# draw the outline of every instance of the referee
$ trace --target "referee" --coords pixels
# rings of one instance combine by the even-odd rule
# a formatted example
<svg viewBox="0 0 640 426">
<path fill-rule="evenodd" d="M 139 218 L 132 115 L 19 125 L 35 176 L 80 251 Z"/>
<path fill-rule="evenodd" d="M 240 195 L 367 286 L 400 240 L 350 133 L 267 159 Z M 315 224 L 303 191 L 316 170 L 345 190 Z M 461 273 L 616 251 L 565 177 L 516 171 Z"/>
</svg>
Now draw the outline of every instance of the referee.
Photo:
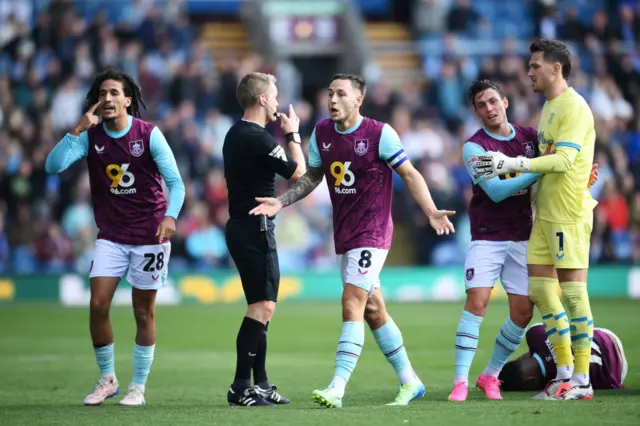
<svg viewBox="0 0 640 426">
<path fill-rule="evenodd" d="M 241 78 L 236 91 L 237 100 L 245 112 L 243 118 L 231 127 L 224 140 L 223 157 L 229 204 L 230 217 L 225 230 L 227 246 L 238 269 L 248 306 L 247 314 L 243 319 L 236 341 L 237 361 L 234 381 L 227 394 L 229 405 L 250 406 L 267 406 L 290 403 L 268 381 L 265 367 L 268 324 L 274 312 L 278 293 L 280 274 L 272 219 L 261 216 L 250 216 L 249 212 L 257 205 L 256 197 L 275 197 L 275 175 L 278 174 L 287 179 L 297 180 L 307 171 L 300 143 L 299 119 L 290 105 L 289 115 L 275 112 L 278 108 L 276 78 L 272 75 L 260 73 L 250 73 Z M 281 118 L 281 126 L 288 142 L 291 159 L 264 126 Z M 254 387 L 251 386 L 251 373 L 253 369 Z"/>
</svg>

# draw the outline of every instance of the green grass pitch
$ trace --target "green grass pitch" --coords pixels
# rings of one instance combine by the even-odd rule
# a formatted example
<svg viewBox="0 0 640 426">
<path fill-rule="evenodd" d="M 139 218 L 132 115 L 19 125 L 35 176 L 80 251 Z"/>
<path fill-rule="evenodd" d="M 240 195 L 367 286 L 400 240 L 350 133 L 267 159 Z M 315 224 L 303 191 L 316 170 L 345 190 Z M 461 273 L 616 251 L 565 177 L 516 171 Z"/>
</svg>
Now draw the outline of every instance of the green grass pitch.
<svg viewBox="0 0 640 426">
<path fill-rule="evenodd" d="M 366 344 L 343 401 L 346 408 L 338 410 L 322 409 L 312 402 L 311 391 L 326 386 L 331 379 L 337 342 L 341 329 L 339 302 L 284 302 L 279 305 L 269 332 L 268 370 L 270 379 L 293 401 L 292 405 L 261 409 L 227 407 L 226 392 L 233 376 L 235 363 L 235 337 L 245 308 L 240 305 L 195 305 L 157 308 L 158 344 L 147 388 L 147 406 L 138 408 L 117 406 L 118 396 L 99 407 L 84 407 L 81 402 L 99 376 L 89 339 L 87 309 L 61 307 L 50 305 L 8 305 L 0 307 L 0 425 L 98 425 L 179 425 L 192 424 L 239 425 L 251 422 L 270 425 L 483 425 L 640 425 L 640 301 L 616 300 L 592 302 L 596 326 L 610 328 L 621 337 L 629 364 L 625 391 L 597 391 L 594 401 L 531 401 L 532 393 L 504 393 L 505 401 L 486 401 L 479 390 L 471 390 L 469 400 L 463 403 L 451 403 L 446 400 L 452 384 L 455 331 L 463 303 L 431 303 L 389 304 L 388 309 L 403 332 L 404 340 L 414 367 L 427 387 L 427 395 L 407 407 L 387 407 L 383 404 L 393 401 L 397 387 L 396 375 L 376 346 L 370 333 L 366 333 Z M 126 388 L 132 376 L 132 352 L 135 327 L 130 308 L 115 308 L 112 312 L 116 346 L 116 370 L 122 388 Z M 490 358 L 496 333 L 508 313 L 504 301 L 491 304 L 481 330 L 480 344 L 470 377 L 473 383 Z"/>
</svg>

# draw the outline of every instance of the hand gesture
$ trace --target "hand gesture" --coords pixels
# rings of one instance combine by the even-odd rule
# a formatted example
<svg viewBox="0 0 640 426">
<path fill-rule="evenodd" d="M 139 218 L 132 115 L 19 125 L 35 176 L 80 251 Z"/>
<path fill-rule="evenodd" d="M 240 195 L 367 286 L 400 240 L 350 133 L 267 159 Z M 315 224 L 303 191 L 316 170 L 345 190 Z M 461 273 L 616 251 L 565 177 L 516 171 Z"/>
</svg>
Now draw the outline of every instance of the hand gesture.
<svg viewBox="0 0 640 426">
<path fill-rule="evenodd" d="M 588 183 L 588 188 L 590 189 L 597 181 L 599 176 L 598 167 L 598 163 L 593 163 Z"/>
<path fill-rule="evenodd" d="M 456 211 L 440 210 L 436 210 L 428 216 L 431 227 L 436 231 L 437 235 L 449 235 L 451 231 L 451 233 L 455 233 L 455 229 L 452 223 L 449 221 L 448 216 L 455 215 Z"/>
<path fill-rule="evenodd" d="M 160 244 L 169 241 L 175 233 L 176 229 L 176 221 L 173 217 L 165 216 L 159 225 L 157 229 L 156 235 Z"/>
<path fill-rule="evenodd" d="M 261 216 L 274 217 L 282 208 L 282 204 L 279 199 L 273 198 L 261 198 L 259 197 L 255 200 L 261 204 L 256 207 L 249 212 L 250 215 Z"/>
<path fill-rule="evenodd" d="M 285 135 L 289 133 L 299 133 L 300 119 L 296 114 L 294 110 L 292 105 L 290 103 L 289 108 L 289 115 L 283 114 L 285 113 L 280 113 L 279 117 L 281 120 L 281 127 Z"/>
<path fill-rule="evenodd" d="M 101 101 L 99 101 L 89 108 L 89 109 L 82 117 L 79 123 L 75 126 L 73 130 L 73 134 L 77 134 L 78 135 L 83 132 L 97 125 L 99 121 L 99 117 L 94 113 L 101 104 Z"/>
</svg>

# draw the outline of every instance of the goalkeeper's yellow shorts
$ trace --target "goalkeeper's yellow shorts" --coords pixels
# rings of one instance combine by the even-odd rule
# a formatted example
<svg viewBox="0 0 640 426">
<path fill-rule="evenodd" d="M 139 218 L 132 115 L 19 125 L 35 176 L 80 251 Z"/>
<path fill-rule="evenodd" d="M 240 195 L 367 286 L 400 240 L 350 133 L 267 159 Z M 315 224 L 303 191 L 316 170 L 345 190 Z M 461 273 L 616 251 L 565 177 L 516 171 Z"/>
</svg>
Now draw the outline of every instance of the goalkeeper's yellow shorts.
<svg viewBox="0 0 640 426">
<path fill-rule="evenodd" d="M 593 210 L 589 209 L 578 222 L 568 224 L 551 222 L 535 218 L 527 249 L 527 263 L 535 265 L 553 265 L 558 269 L 589 269 L 590 240 L 593 224 Z"/>
</svg>

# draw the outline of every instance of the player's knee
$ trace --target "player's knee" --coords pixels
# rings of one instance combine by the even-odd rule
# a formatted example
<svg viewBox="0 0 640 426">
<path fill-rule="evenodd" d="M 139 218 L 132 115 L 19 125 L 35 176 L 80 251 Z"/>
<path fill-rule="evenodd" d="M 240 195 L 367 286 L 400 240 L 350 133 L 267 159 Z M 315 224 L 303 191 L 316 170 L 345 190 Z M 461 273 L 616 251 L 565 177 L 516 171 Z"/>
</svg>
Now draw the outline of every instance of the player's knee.
<svg viewBox="0 0 640 426">
<path fill-rule="evenodd" d="M 533 317 L 533 305 L 521 306 L 515 306 L 511 308 L 510 316 L 513 322 L 520 327 L 525 328 L 529 324 Z"/>
<path fill-rule="evenodd" d="M 550 288 L 553 289 L 554 281 L 547 278 L 529 277 L 529 296 L 532 302 L 537 305 L 545 304 L 549 296 L 549 292 Z"/>
<path fill-rule="evenodd" d="M 378 304 L 371 300 L 366 302 L 364 314 L 365 314 L 365 320 L 369 323 L 377 323 L 382 321 L 385 315 L 384 309 L 382 309 Z"/>
<path fill-rule="evenodd" d="M 357 298 L 353 297 L 349 297 L 347 298 L 343 297 L 342 301 L 343 321 L 362 321 L 364 318 L 364 313 L 366 302 L 362 301 Z"/>
<path fill-rule="evenodd" d="M 529 296 L 509 293 L 508 295 L 509 303 L 509 311 L 511 320 L 520 327 L 525 328 L 530 322 L 533 316 L 534 310 L 534 306 Z"/>
<path fill-rule="evenodd" d="M 97 316 L 102 316 L 107 317 L 109 314 L 110 305 L 111 303 L 109 299 L 96 297 L 91 297 L 90 302 L 90 311 L 92 315 Z"/>
<path fill-rule="evenodd" d="M 562 298 L 570 312 L 574 312 L 575 310 L 580 308 L 584 302 L 588 298 L 588 294 L 586 289 L 586 285 L 579 283 L 561 283 L 560 285 L 562 293 Z"/>
<path fill-rule="evenodd" d="M 139 327 L 145 327 L 150 325 L 154 323 L 155 313 L 155 309 L 152 307 L 148 307 L 138 307 L 134 310 L 134 314 L 136 322 Z"/>
<path fill-rule="evenodd" d="M 490 288 L 488 297 L 484 296 L 484 292 L 474 291 L 470 290 L 467 294 L 467 298 L 464 309 L 469 312 L 477 316 L 484 317 L 489 298 L 490 298 Z"/>
</svg>

